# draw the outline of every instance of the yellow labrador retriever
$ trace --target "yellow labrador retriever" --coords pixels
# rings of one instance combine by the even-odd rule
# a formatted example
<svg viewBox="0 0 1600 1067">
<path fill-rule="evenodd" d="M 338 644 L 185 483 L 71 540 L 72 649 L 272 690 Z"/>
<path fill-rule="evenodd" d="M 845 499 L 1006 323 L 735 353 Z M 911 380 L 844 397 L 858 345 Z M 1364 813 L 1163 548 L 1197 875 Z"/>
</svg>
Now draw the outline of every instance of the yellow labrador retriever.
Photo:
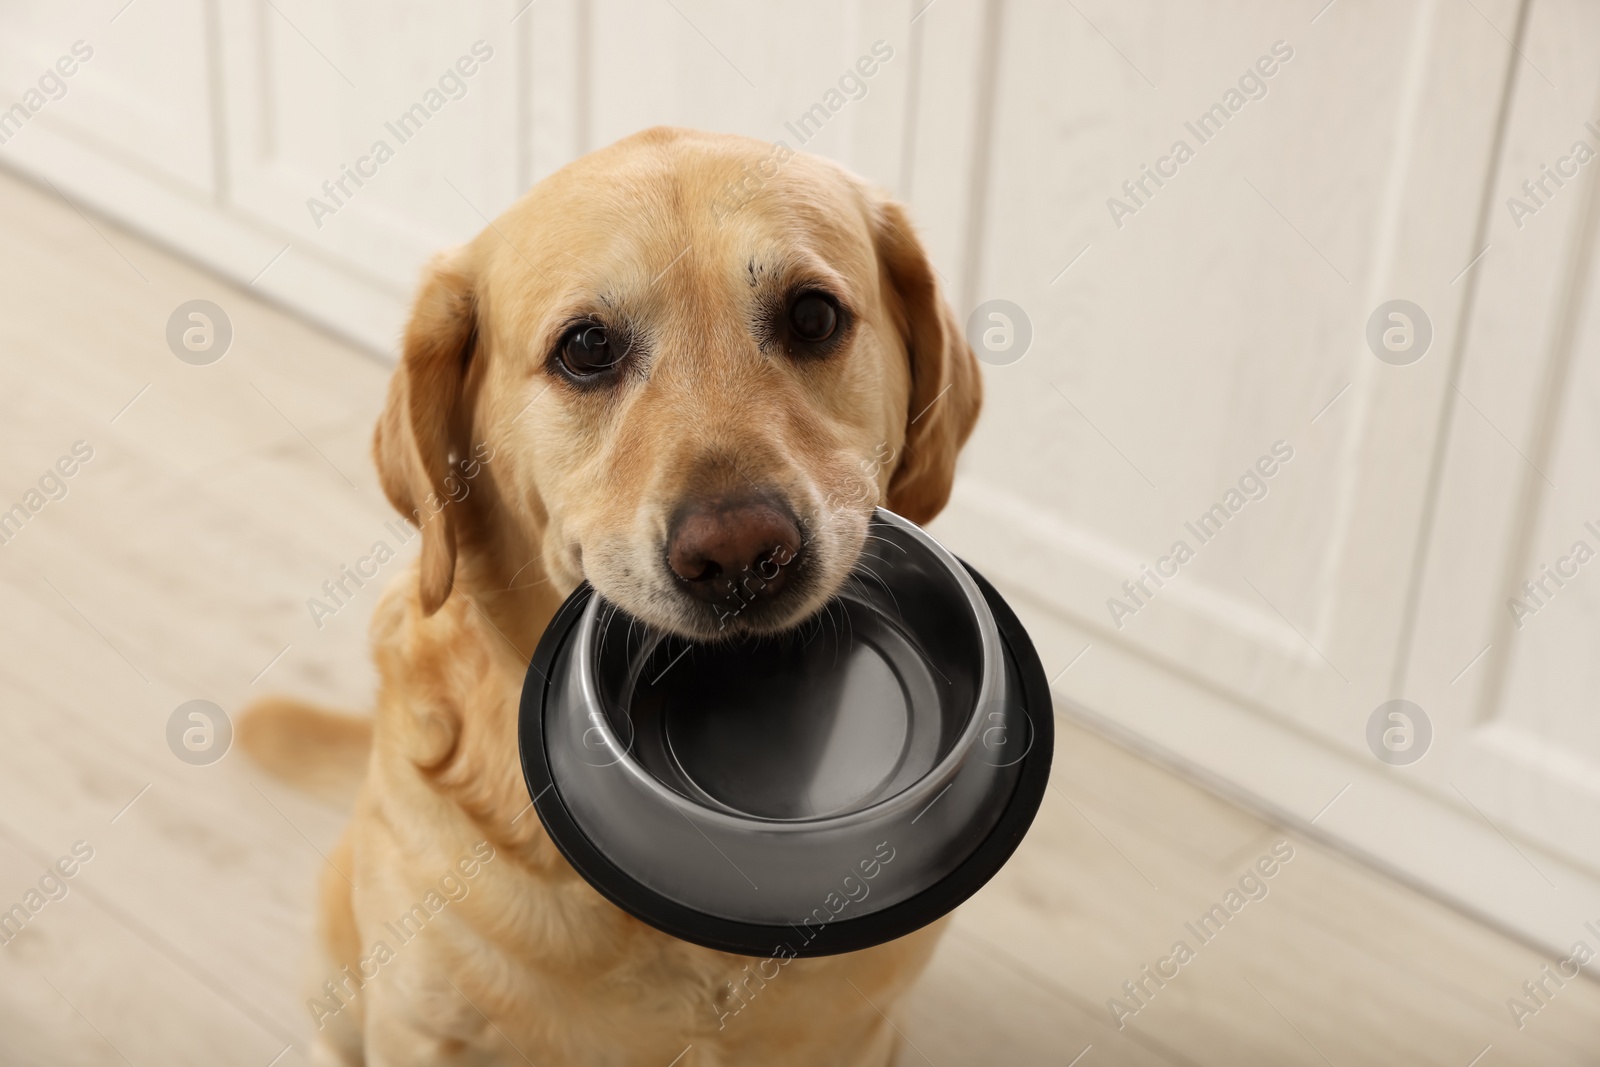
<svg viewBox="0 0 1600 1067">
<path fill-rule="evenodd" d="M 368 743 L 366 723 L 281 700 L 258 706 L 241 724 L 241 741 L 271 768 L 306 779 L 338 749 L 366 765 L 352 821 L 321 882 L 321 950 L 309 998 L 321 1063 L 349 1065 L 885 1065 L 899 1043 L 891 1016 L 932 952 L 939 927 L 866 951 L 816 960 L 758 961 L 701 948 L 660 933 L 609 904 L 565 863 L 532 811 L 517 757 L 517 707 L 528 660 L 551 615 L 580 580 L 655 627 L 708 640 L 791 628 L 811 617 L 848 577 L 876 503 L 922 522 L 947 502 L 955 459 L 981 403 L 979 370 L 903 209 L 834 163 L 745 138 L 663 128 L 646 131 L 579 160 L 537 185 L 468 245 L 436 259 L 422 283 L 373 447 L 385 494 L 421 531 L 420 560 L 385 591 L 370 629 L 381 683 Z"/>
</svg>

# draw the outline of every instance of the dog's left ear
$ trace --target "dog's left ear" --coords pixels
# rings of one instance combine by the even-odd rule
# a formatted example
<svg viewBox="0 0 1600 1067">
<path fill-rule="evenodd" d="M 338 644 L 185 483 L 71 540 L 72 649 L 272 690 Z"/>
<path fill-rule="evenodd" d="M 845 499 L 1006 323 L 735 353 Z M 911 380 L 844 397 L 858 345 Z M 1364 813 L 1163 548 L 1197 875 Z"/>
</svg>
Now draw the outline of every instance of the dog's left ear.
<svg viewBox="0 0 1600 1067">
<path fill-rule="evenodd" d="M 431 615 L 446 601 L 453 585 L 458 534 L 463 517 L 451 500 L 460 480 L 451 465 L 467 454 L 467 440 L 471 431 L 467 384 L 477 342 L 477 306 L 475 278 L 464 249 L 438 256 L 428 267 L 406 331 L 401 361 L 390 383 L 387 400 L 374 435 L 374 455 L 383 489 L 392 504 L 423 533 L 419 595 L 424 614 Z"/>
<path fill-rule="evenodd" d="M 888 508 L 916 523 L 927 523 L 944 508 L 950 493 L 957 455 L 973 428 L 982 400 L 982 381 L 976 359 L 949 304 L 941 294 L 932 265 L 901 204 L 883 198 L 875 204 L 875 242 L 881 269 L 890 290 L 890 307 L 909 357 L 911 383 L 904 447 L 888 487 Z"/>
</svg>

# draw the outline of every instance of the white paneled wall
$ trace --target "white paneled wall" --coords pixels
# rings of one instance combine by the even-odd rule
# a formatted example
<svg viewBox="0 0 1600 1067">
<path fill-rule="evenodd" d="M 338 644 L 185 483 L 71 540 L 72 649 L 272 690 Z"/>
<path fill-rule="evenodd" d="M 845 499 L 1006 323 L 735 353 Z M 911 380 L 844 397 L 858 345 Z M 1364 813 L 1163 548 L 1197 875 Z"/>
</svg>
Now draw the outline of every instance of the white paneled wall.
<svg viewBox="0 0 1600 1067">
<path fill-rule="evenodd" d="M 937 19 L 915 19 L 912 5 L 843 0 L 772 11 L 732 4 L 555 0 L 451 4 L 312 3 L 301 0 L 113 0 L 68 11 L 40 0 L 0 11 L 0 65 L 16 92 L 79 39 L 95 51 L 62 100 L 45 108 L 0 149 L 0 162 L 53 181 L 75 201 L 104 211 L 308 314 L 335 330 L 391 357 L 417 273 L 429 255 L 478 231 L 534 181 L 584 152 L 653 124 L 678 124 L 738 132 L 831 156 L 897 192 L 913 189 L 947 279 L 959 275 L 965 248 L 983 9 L 955 3 Z M 806 126 L 804 143 L 790 128 L 867 55 L 875 73 L 855 83 L 819 131 Z"/>
<path fill-rule="evenodd" d="M 1044 619 L 1036 636 L 1066 709 L 1531 938 L 1564 947 L 1582 920 L 1600 918 L 1600 745 L 1589 651 L 1600 639 L 1600 563 L 1525 627 L 1507 609 L 1521 582 L 1600 522 L 1596 480 L 1595 173 L 1589 166 L 1529 218 L 1512 218 L 1504 201 L 1577 138 L 1600 113 L 1600 15 L 1576 0 L 1164 4 L 1022 0 L 838 0 L 770 5 L 704 0 L 487 0 L 446 5 L 368 0 L 111 0 L 72 7 L 22 1 L 0 9 L 0 107 L 17 100 L 79 40 L 94 54 L 0 146 L 0 163 L 49 183 L 74 203 L 119 219 L 391 357 L 413 283 L 426 257 L 477 232 L 532 183 L 581 153 L 658 122 L 739 132 L 836 158 L 909 201 L 960 315 L 995 297 L 1023 307 L 1034 337 L 1023 360 L 986 368 L 987 410 L 939 533 Z M 1393 697 L 1417 701 L 1432 723 L 1432 749 L 1413 765 L 1383 763 L 1367 740 L 1373 711 Z M 1405 366 L 1377 358 L 1365 336 L 1375 308 L 1397 298 L 1423 307 L 1433 338 L 1425 356 Z M 827 121 L 800 128 L 819 103 Z"/>
</svg>

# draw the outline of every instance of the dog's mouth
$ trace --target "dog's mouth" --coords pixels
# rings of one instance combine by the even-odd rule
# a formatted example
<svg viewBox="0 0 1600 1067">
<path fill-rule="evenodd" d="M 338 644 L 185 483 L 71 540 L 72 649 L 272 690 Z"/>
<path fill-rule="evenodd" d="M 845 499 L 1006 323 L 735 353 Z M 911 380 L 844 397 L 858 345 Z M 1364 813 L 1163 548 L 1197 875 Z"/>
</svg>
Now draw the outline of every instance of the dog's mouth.
<svg viewBox="0 0 1600 1067">
<path fill-rule="evenodd" d="M 661 560 L 677 604 L 675 623 L 699 639 L 712 640 L 746 634 L 779 632 L 794 627 L 815 612 L 843 575 L 829 583 L 828 550 L 817 534 L 814 522 L 802 517 L 783 494 L 773 490 L 746 490 L 697 496 L 681 502 L 668 519 Z"/>
<path fill-rule="evenodd" d="M 748 637 L 775 636 L 804 627 L 823 610 L 850 572 L 837 581 L 827 581 L 814 559 L 801 555 L 784 564 L 775 560 L 734 573 L 705 578 L 691 583 L 672 574 L 655 589 L 623 588 L 611 593 L 608 582 L 590 577 L 598 593 L 649 627 L 676 637 L 702 643 L 716 643 Z"/>
<path fill-rule="evenodd" d="M 667 525 L 667 537 L 657 541 L 651 560 L 619 565 L 612 553 L 586 553 L 584 569 L 599 594 L 651 628 L 692 641 L 715 643 L 747 637 L 775 636 L 800 629 L 817 617 L 849 580 L 866 539 L 866 521 L 856 516 L 825 516 L 821 520 L 801 518 L 767 500 L 721 501 L 708 517 L 706 508 L 681 509 Z"/>
<path fill-rule="evenodd" d="M 827 597 L 817 597 L 819 578 L 813 556 L 802 542 L 798 549 L 776 544 L 736 571 L 714 565 L 690 579 L 673 572 L 674 583 L 685 601 L 685 616 L 696 631 L 693 636 L 703 639 L 777 633 L 794 628 L 810 617 Z"/>
</svg>

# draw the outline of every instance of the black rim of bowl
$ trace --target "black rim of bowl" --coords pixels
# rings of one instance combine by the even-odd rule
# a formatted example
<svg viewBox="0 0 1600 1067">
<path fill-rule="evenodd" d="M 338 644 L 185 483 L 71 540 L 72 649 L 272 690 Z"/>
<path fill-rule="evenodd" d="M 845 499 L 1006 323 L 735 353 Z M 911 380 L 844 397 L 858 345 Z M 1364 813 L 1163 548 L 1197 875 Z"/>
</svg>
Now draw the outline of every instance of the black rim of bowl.
<svg viewBox="0 0 1600 1067">
<path fill-rule="evenodd" d="M 1016 668 L 1033 738 L 1011 797 L 993 831 L 949 874 L 915 896 L 877 912 L 829 923 L 807 940 L 792 925 L 740 922 L 700 912 L 645 886 L 618 868 L 594 845 L 572 817 L 553 778 L 544 741 L 543 719 L 551 669 L 594 590 L 586 581 L 570 595 L 546 629 L 531 660 L 520 701 L 519 754 L 529 794 L 545 829 L 563 856 L 593 888 L 624 911 L 669 935 L 705 947 L 743 956 L 819 957 L 864 949 L 908 935 L 954 910 L 997 874 L 1018 847 L 1040 807 L 1047 786 L 1054 745 L 1053 706 L 1042 664 L 1022 624 L 993 586 L 963 561 L 987 602 L 1001 636 L 1005 652 Z"/>
</svg>

